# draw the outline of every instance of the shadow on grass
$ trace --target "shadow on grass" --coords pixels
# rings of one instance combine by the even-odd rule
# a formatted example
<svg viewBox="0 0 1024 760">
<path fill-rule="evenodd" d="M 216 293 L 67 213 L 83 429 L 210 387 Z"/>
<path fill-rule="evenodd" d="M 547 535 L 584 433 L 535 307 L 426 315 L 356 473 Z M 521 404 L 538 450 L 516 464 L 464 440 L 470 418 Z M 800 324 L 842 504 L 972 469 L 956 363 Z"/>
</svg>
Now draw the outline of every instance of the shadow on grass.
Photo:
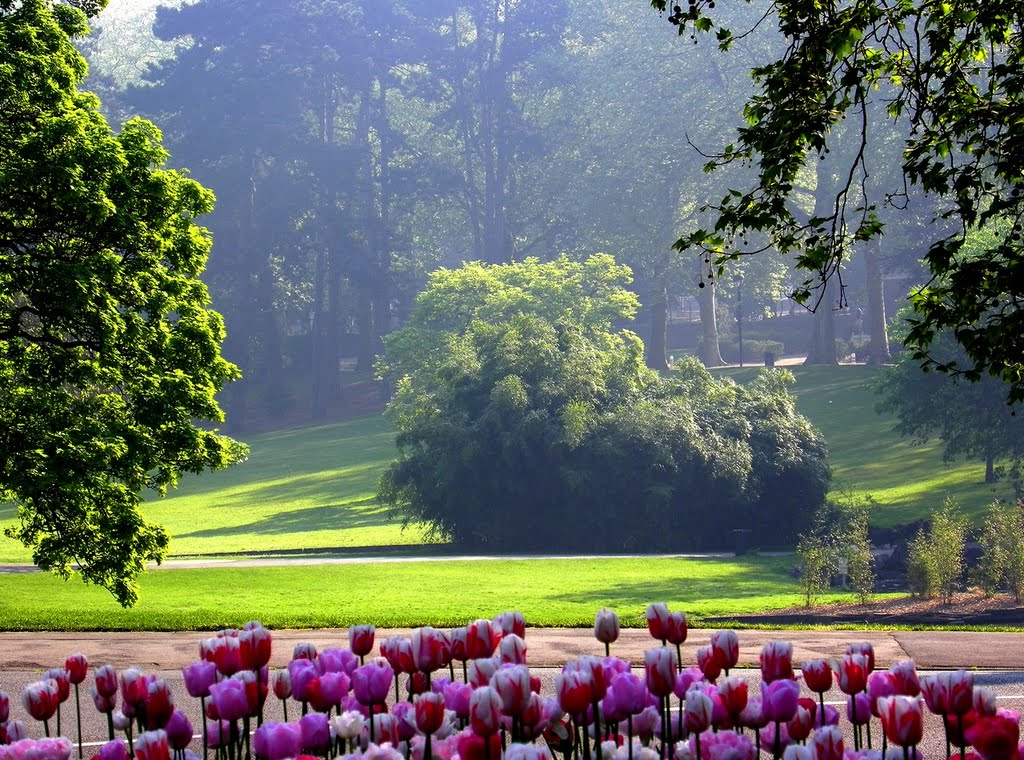
<svg viewBox="0 0 1024 760">
<path fill-rule="evenodd" d="M 179 534 L 176 538 L 207 538 L 240 535 L 260 535 L 267 536 L 311 532 L 340 527 L 346 528 L 379 527 L 395 523 L 388 517 L 387 508 L 380 505 L 372 497 L 341 505 L 320 506 L 277 513 L 249 523 Z"/>
</svg>

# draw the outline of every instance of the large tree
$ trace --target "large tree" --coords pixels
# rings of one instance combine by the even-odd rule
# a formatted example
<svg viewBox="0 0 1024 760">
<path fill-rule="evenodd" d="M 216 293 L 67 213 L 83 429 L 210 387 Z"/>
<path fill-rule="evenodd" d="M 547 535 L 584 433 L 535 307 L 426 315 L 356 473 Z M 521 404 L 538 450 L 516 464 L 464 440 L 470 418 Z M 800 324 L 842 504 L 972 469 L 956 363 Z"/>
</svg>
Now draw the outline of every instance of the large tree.
<svg viewBox="0 0 1024 760">
<path fill-rule="evenodd" d="M 534 259 L 508 265 L 471 264 L 433 274 L 406 327 L 388 336 L 382 369 L 397 380 L 398 391 L 388 410 L 398 432 L 399 457 L 382 476 L 380 497 L 408 520 L 427 523 L 437 535 L 465 545 L 496 543 L 507 549 L 664 550 L 729 546 L 733 528 L 753 528 L 764 543 L 784 543 L 824 497 L 829 477 L 824 441 L 795 409 L 782 372 L 769 373 L 747 388 L 716 380 L 694 359 L 667 380 L 645 366 L 643 343 L 635 334 L 612 325 L 635 314 L 638 301 L 627 289 L 629 270 L 598 254 L 578 263 L 564 257 L 546 264 Z"/>
<path fill-rule="evenodd" d="M 162 492 L 183 473 L 223 467 L 245 454 L 242 446 L 197 422 L 222 420 L 214 394 L 238 375 L 235 367 L 219 356 L 224 330 L 220 316 L 210 309 L 206 287 L 198 280 L 210 249 L 210 238 L 194 219 L 212 209 L 213 194 L 182 174 L 162 168 L 167 158 L 158 129 L 148 122 L 133 119 L 116 135 L 100 113 L 98 99 L 77 89 L 87 69 L 72 40 L 87 31 L 87 12 L 97 13 L 102 3 L 78 2 L 78 7 L 42 0 L 0 0 L 0 96 L 4 117 L 0 124 L 0 495 L 19 504 L 19 523 L 6 531 L 33 549 L 36 565 L 67 577 L 75 565 L 86 581 L 106 586 L 123 605 L 136 601 L 135 580 L 147 561 L 161 561 L 169 542 L 164 529 L 146 522 L 138 506 L 146 487 Z"/>
<path fill-rule="evenodd" d="M 915 310 L 907 342 L 923 365 L 978 380 L 985 372 L 1003 377 L 1010 401 L 1024 400 L 1024 330 L 1021 223 L 1024 212 L 1024 150 L 1024 98 L 1019 84 L 1024 66 L 1024 6 L 1017 0 L 865 0 L 821 4 L 797 0 L 779 0 L 764 11 L 790 44 L 779 58 L 752 70 L 760 91 L 748 102 L 737 142 L 724 148 L 708 168 L 738 161 L 756 166 L 757 178 L 752 190 L 737 191 L 710 205 L 713 223 L 678 240 L 679 248 L 697 247 L 713 254 L 719 263 L 753 252 L 741 246 L 748 233 L 764 233 L 775 250 L 796 255 L 797 264 L 810 275 L 795 293 L 802 301 L 816 301 L 823 281 L 838 278 L 852 246 L 884 234 L 878 210 L 883 203 L 902 205 L 913 185 L 937 199 L 936 221 L 922 233 L 928 246 L 923 258 L 933 278 L 910 296 Z M 837 136 L 852 131 L 856 134 L 830 208 L 806 220 L 796 213 L 791 202 L 801 169 L 835 149 Z M 902 166 L 902 181 L 873 197 L 867 191 L 868 147 L 878 145 L 877 123 L 869 115 L 878 103 L 903 130 L 903 141 L 891 141 L 891 163 Z M 726 49 L 742 36 L 720 25 L 713 0 L 696 0 L 683 6 L 651 0 L 684 35 L 714 34 Z M 970 233 L 1000 219 L 1006 222 L 1003 234 L 977 255 L 963 249 Z M 929 347 L 941 332 L 950 332 L 965 349 L 959 360 L 933 355 Z M 844 119 L 851 128 L 837 129 Z"/>
</svg>

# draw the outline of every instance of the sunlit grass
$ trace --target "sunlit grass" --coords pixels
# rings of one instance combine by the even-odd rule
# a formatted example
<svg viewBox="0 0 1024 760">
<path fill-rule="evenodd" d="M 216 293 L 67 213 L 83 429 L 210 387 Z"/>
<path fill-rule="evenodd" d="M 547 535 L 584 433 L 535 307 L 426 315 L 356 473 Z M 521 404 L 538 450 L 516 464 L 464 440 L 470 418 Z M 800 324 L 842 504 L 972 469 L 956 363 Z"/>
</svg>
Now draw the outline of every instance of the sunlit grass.
<svg viewBox="0 0 1024 760">
<path fill-rule="evenodd" d="M 156 571 L 142 577 L 140 601 L 134 610 L 122 610 L 105 590 L 84 585 L 77 580 L 67 583 L 43 573 L 0 576 L 0 629 L 93 630 L 207 630 L 238 625 L 255 618 L 274 628 L 337 627 L 367 621 L 383 627 L 452 626 L 508 609 L 520 609 L 531 626 L 592 626 L 595 611 L 604 605 L 617 610 L 626 626 L 643 626 L 642 614 L 648 602 L 664 601 L 694 618 L 771 610 L 800 603 L 798 584 L 787 572 L 793 558 L 691 559 L 603 559 L 434 562 Z M 824 600 L 833 601 L 850 595 L 827 595 Z"/>
</svg>

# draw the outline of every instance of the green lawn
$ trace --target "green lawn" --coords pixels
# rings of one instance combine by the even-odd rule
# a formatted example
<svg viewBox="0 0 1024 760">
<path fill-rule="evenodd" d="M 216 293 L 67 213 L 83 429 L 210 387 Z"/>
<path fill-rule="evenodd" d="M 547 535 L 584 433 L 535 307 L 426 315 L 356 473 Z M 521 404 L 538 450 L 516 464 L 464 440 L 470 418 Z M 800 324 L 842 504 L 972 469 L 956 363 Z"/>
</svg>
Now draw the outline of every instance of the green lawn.
<svg viewBox="0 0 1024 760">
<path fill-rule="evenodd" d="M 394 453 L 392 432 L 383 417 L 375 416 L 334 424 L 247 437 L 252 452 L 249 461 L 223 472 L 188 477 L 167 498 L 150 500 L 145 509 L 148 518 L 167 527 L 172 536 L 172 555 L 202 555 L 237 552 L 348 549 L 356 547 L 413 547 L 421 542 L 422 532 L 390 521 L 374 497 L 378 475 Z M 872 519 L 877 525 L 892 526 L 922 518 L 950 494 L 977 518 L 994 497 L 1009 497 L 1009 485 L 985 486 L 981 463 L 943 465 L 939 445 L 914 446 L 891 431 L 891 421 L 874 414 L 875 398 L 868 387 L 878 370 L 860 366 L 793 368 L 799 408 L 821 429 L 830 445 L 836 487 L 878 501 Z M 28 551 L 13 541 L 0 536 L 0 563 L 31 561 Z M 14 519 L 14 508 L 0 505 L 0 527 Z M 724 370 L 742 381 L 754 376 L 755 369 Z"/>
<path fill-rule="evenodd" d="M 531 626 L 591 626 L 596 609 L 606 605 L 618 611 L 625 625 L 642 626 L 642 613 L 649 602 L 662 600 L 696 618 L 775 609 L 800 603 L 796 581 L 786 573 L 793 558 L 697 559 L 650 559 L 600 559 L 430 562 L 235 569 L 165 570 L 148 573 L 141 581 L 141 599 L 135 609 L 123 611 L 105 590 L 84 586 L 77 580 L 66 583 L 44 573 L 0 576 L 0 630 L 209 630 L 238 625 L 256 617 L 272 628 L 346 626 L 358 622 L 372 622 L 381 627 L 452 626 L 508 609 L 520 609 Z"/>
<path fill-rule="evenodd" d="M 874 413 L 876 398 L 870 387 L 881 370 L 859 365 L 839 366 L 788 367 L 798 379 L 792 390 L 797 397 L 798 408 L 821 430 L 830 448 L 834 489 L 848 491 L 856 497 L 872 497 L 878 504 L 871 517 L 873 524 L 889 527 L 925 518 L 948 496 L 954 497 L 977 522 L 994 498 L 1012 498 L 1012 487 L 1006 482 L 989 485 L 984 484 L 984 466 L 982 462 L 943 464 L 941 443 L 937 440 L 918 447 L 892 431 L 893 418 Z M 724 370 L 740 382 L 752 378 L 758 370 Z"/>
</svg>

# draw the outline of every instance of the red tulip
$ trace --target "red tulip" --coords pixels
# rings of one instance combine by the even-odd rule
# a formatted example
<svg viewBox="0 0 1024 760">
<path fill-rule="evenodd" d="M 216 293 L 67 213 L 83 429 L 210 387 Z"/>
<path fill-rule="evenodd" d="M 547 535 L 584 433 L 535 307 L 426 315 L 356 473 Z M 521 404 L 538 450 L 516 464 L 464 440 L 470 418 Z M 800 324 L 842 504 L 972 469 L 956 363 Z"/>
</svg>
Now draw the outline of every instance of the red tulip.
<svg viewBox="0 0 1024 760">
<path fill-rule="evenodd" d="M 47 721 L 55 714 L 59 705 L 59 695 L 57 682 L 52 679 L 45 679 L 27 685 L 22 691 L 23 704 L 29 715 L 34 719 L 40 721 Z"/>
<path fill-rule="evenodd" d="M 412 631 L 412 658 L 417 670 L 424 672 L 433 672 L 445 666 L 450 660 L 450 645 L 444 632 L 429 626 L 425 626 Z"/>
<path fill-rule="evenodd" d="M 849 644 L 846 650 L 846 654 L 858 654 L 864 656 L 866 660 L 867 673 L 874 671 L 875 661 L 873 646 L 870 642 L 859 642 Z"/>
<path fill-rule="evenodd" d="M 241 668 L 254 671 L 268 665 L 271 655 L 271 635 L 262 625 L 257 624 L 240 632 L 238 637 L 239 647 L 239 656 Z"/>
<path fill-rule="evenodd" d="M 620 622 L 616 613 L 610 609 L 602 608 L 597 612 L 595 617 L 594 632 L 595 637 L 600 643 L 610 644 L 615 642 L 618 638 L 620 634 Z"/>
<path fill-rule="evenodd" d="M 672 693 L 676 677 L 677 665 L 677 656 L 675 650 L 667 647 L 645 650 L 645 671 L 647 688 L 654 696 L 665 697 Z"/>
<path fill-rule="evenodd" d="M 374 646 L 375 632 L 375 626 L 371 625 L 354 625 L 349 628 L 349 646 L 352 652 L 357 656 L 364 657 L 372 652 Z"/>
<path fill-rule="evenodd" d="M 791 680 L 795 678 L 792 666 L 792 656 L 793 650 L 791 642 L 771 641 L 764 646 L 760 654 L 760 665 L 762 673 L 762 679 L 767 683 L 785 679 Z"/>
<path fill-rule="evenodd" d="M 466 647 L 468 660 L 484 659 L 493 656 L 502 634 L 492 624 L 490 620 L 480 619 L 470 623 L 467 627 L 467 638 Z"/>
<path fill-rule="evenodd" d="M 677 646 L 685 642 L 688 634 L 688 629 L 685 614 L 682 612 L 670 612 L 667 620 L 666 631 L 666 640 L 670 643 Z"/>
<path fill-rule="evenodd" d="M 57 683 L 58 691 L 58 700 L 60 704 L 64 702 L 70 697 L 70 682 L 69 675 L 66 669 L 62 668 L 52 668 L 45 672 L 41 680 L 52 679 Z"/>
<path fill-rule="evenodd" d="M 746 682 L 735 677 L 730 676 L 723 679 L 717 686 L 717 690 L 722 699 L 726 710 L 730 716 L 736 716 L 746 707 L 748 700 L 748 686 Z"/>
<path fill-rule="evenodd" d="M 144 704 L 148 691 L 148 679 L 142 672 L 135 668 L 127 668 L 119 673 L 119 682 L 123 703 L 136 710 Z"/>
<path fill-rule="evenodd" d="M 795 715 L 787 724 L 787 730 L 791 740 L 795 742 L 802 742 L 806 740 L 810 734 L 813 726 L 813 713 L 803 706 L 798 705 Z"/>
<path fill-rule="evenodd" d="M 1019 721 L 1003 715 L 981 716 L 965 733 L 966 740 L 974 747 L 984 760 L 1010 760 L 1017 757 L 1016 753 L 1020 737 Z"/>
<path fill-rule="evenodd" d="M 555 678 L 555 688 L 562 710 L 577 719 L 586 713 L 589 706 L 593 703 L 592 680 L 589 671 L 569 669 L 565 669 Z"/>
<path fill-rule="evenodd" d="M 713 649 L 709 646 L 698 647 L 697 654 L 697 664 L 707 681 L 714 682 L 721 673 L 722 666 Z"/>
<path fill-rule="evenodd" d="M 848 654 L 844 655 L 839 664 L 839 687 L 842 692 L 849 695 L 857 694 L 863 692 L 866 687 L 869 670 L 867 658 L 861 654 Z"/>
<path fill-rule="evenodd" d="M 135 760 L 169 760 L 170 752 L 167 734 L 161 730 L 143 732 L 134 742 Z"/>
<path fill-rule="evenodd" d="M 523 614 L 518 611 L 506 611 L 494 617 L 493 622 L 498 630 L 500 636 L 503 637 L 514 634 L 525 640 L 525 620 Z"/>
<path fill-rule="evenodd" d="M 815 730 L 812 737 L 812 743 L 817 760 L 844 760 L 844 744 L 842 731 L 839 727 L 826 725 Z"/>
<path fill-rule="evenodd" d="M 724 669 L 732 669 L 737 665 L 739 653 L 738 635 L 732 630 L 715 631 L 711 636 L 710 641 L 710 645 L 715 654 L 716 658 Z"/>
<path fill-rule="evenodd" d="M 449 633 L 449 639 L 451 650 L 451 657 L 453 661 L 461 662 L 465 662 L 469 659 L 468 654 L 467 642 L 468 638 L 468 627 L 452 628 Z"/>
<path fill-rule="evenodd" d="M 686 693 L 684 713 L 684 725 L 690 733 L 698 734 L 706 730 L 711 726 L 713 713 L 713 702 L 710 696 L 705 693 L 699 688 L 692 688 Z"/>
<path fill-rule="evenodd" d="M 156 679 L 148 683 L 144 714 L 146 726 L 149 730 L 162 729 L 170 718 L 174 710 L 173 698 L 168 685 L 163 679 Z"/>
<path fill-rule="evenodd" d="M 878 708 L 882 724 L 887 737 L 892 744 L 905 747 L 915 746 L 921 741 L 923 734 L 923 715 L 920 702 L 915 698 L 898 695 L 890 697 L 883 697 L 878 700 Z"/>
<path fill-rule="evenodd" d="M 402 637 L 392 637 L 387 639 L 380 644 L 380 652 L 395 673 L 402 673 L 411 674 L 417 670 L 413 657 L 412 644 L 410 640 Z"/>
<path fill-rule="evenodd" d="M 68 673 L 70 683 L 76 685 L 80 684 L 85 680 L 88 670 L 88 660 L 84 654 L 78 653 L 68 657 L 65 662 L 65 669 Z"/>
<path fill-rule="evenodd" d="M 481 736 L 471 731 L 465 731 L 458 734 L 455 738 L 455 748 L 460 760 L 494 760 L 502 756 L 501 736 L 497 732 L 486 736 Z"/>
<path fill-rule="evenodd" d="M 802 674 L 809 690 L 818 693 L 828 692 L 832 688 L 833 682 L 833 676 L 832 665 L 829 661 L 822 659 L 818 659 L 809 661 L 802 666 Z"/>
<path fill-rule="evenodd" d="M 889 672 L 893 679 L 897 694 L 914 697 L 920 695 L 921 691 L 921 685 L 917 674 L 915 665 L 912 660 L 903 660 L 895 663 L 891 666 Z"/>
<path fill-rule="evenodd" d="M 489 687 L 482 687 L 474 691 L 470 699 L 470 711 L 469 722 L 474 733 L 485 737 L 496 733 L 500 729 L 501 707 L 502 703 L 501 698 L 495 690 Z"/>
<path fill-rule="evenodd" d="M 219 672 L 225 676 L 230 676 L 242 669 L 241 647 L 238 637 L 218 637 L 213 651 L 213 660 Z"/>
<path fill-rule="evenodd" d="M 414 702 L 414 715 L 417 729 L 427 735 L 432 734 L 438 730 L 444 722 L 445 710 L 445 701 L 443 695 L 432 693 L 417 695 Z"/>
<path fill-rule="evenodd" d="M 667 605 L 663 603 L 653 603 L 648 606 L 645 614 L 650 635 L 655 639 L 664 642 L 668 640 L 668 625 L 669 611 Z"/>
<path fill-rule="evenodd" d="M 97 692 L 102 696 L 108 698 L 112 697 L 117 694 L 118 684 L 118 679 L 117 674 L 113 666 L 108 664 L 101 667 L 95 671 L 94 675 Z"/>
<path fill-rule="evenodd" d="M 287 700 L 292 694 L 292 684 L 290 672 L 286 669 L 274 671 L 271 680 L 271 685 L 276 697 L 281 700 Z"/>
<path fill-rule="evenodd" d="M 8 695 L 0 690 L 0 725 L 1 725 L 7 722 L 9 718 L 10 709 L 10 704 Z"/>
</svg>

